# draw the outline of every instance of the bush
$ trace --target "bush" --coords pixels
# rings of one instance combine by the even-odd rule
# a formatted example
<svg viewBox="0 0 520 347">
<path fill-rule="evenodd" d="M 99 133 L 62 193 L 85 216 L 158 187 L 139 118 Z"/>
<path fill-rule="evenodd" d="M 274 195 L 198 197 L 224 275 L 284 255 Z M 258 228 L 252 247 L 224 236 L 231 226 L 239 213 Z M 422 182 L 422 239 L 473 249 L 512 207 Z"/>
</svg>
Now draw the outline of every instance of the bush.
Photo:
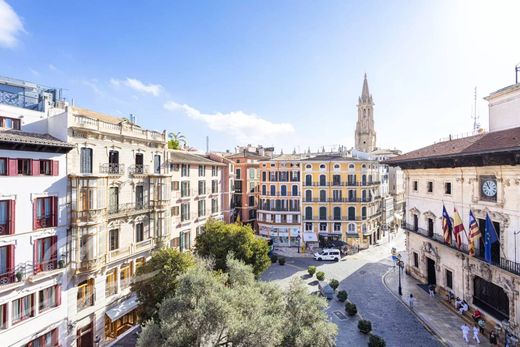
<svg viewBox="0 0 520 347">
<path fill-rule="evenodd" d="M 375 335 L 370 335 L 368 345 L 370 347 L 386 347 L 386 343 L 384 339 L 382 337 Z"/>
<path fill-rule="evenodd" d="M 335 291 L 339 286 L 339 281 L 335 279 L 331 279 L 333 280 L 330 280 L 329 284 Z"/>
<path fill-rule="evenodd" d="M 357 314 L 357 309 L 356 305 L 349 302 L 348 301 L 345 305 L 345 309 L 347 313 L 349 316 L 353 316 Z"/>
<path fill-rule="evenodd" d="M 367 334 L 371 332 L 372 328 L 371 322 L 367 320 L 360 320 L 358 323 L 358 327 L 359 331 L 365 334 Z"/>
<path fill-rule="evenodd" d="M 279 257 L 278 260 L 279 265 L 285 265 L 286 260 L 285 257 Z"/>
<path fill-rule="evenodd" d="M 276 263 L 278 260 L 278 259 L 277 255 L 274 255 L 274 254 L 270 256 L 271 261 L 272 263 Z"/>
<path fill-rule="evenodd" d="M 308 266 L 308 270 L 307 268 L 308 274 L 312 277 L 316 272 L 316 266 Z"/>
<path fill-rule="evenodd" d="M 325 277 L 325 273 L 321 271 L 320 271 L 316 273 L 316 277 L 319 281 L 323 281 Z"/>
<path fill-rule="evenodd" d="M 345 302 L 347 300 L 348 296 L 347 292 L 344 290 L 342 290 L 337 293 L 337 297 L 340 302 Z"/>
</svg>

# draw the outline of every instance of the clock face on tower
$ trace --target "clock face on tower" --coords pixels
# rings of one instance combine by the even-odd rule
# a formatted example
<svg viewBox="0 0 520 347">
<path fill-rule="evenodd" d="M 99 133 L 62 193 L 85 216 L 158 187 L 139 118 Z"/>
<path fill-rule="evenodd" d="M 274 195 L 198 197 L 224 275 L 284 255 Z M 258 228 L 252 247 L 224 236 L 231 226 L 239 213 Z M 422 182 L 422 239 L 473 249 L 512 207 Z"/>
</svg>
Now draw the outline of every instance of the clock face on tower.
<svg viewBox="0 0 520 347">
<path fill-rule="evenodd" d="M 496 201 L 497 199 L 497 184 L 496 177 L 494 176 L 481 176 L 480 179 L 480 199 L 483 200 L 492 201 Z"/>
</svg>

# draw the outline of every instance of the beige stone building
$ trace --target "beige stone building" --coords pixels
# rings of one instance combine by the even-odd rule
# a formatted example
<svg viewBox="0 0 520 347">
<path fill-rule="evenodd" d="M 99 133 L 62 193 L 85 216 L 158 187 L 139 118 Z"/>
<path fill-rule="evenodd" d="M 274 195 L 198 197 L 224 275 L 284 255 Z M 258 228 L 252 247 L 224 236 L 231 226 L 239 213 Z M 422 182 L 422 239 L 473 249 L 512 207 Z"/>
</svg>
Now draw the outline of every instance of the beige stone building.
<svg viewBox="0 0 520 347">
<path fill-rule="evenodd" d="M 400 166 L 405 171 L 406 199 L 405 229 L 407 236 L 408 261 L 406 267 L 407 272 L 424 283 L 436 284 L 441 291 L 454 290 L 455 295 L 465 299 L 471 307 L 480 309 L 489 327 L 499 322 L 512 334 L 520 336 L 520 302 L 518 294 L 520 290 L 520 254 L 517 245 L 520 228 L 520 119 L 520 84 L 498 90 L 487 97 L 489 104 L 490 132 L 481 132 L 468 137 L 447 140 L 388 160 L 388 164 Z M 468 252 L 468 239 L 463 232 L 460 250 L 455 242 L 445 243 L 443 238 L 442 217 L 443 204 L 452 218 L 456 209 L 461 216 L 465 229 L 469 233 L 469 214 L 471 210 L 477 220 L 481 235 L 485 234 L 485 219 L 488 214 L 494 225 L 499 240 L 491 246 L 491 262 L 484 261 L 484 236 L 475 241 L 476 255 L 471 257 Z"/>
</svg>

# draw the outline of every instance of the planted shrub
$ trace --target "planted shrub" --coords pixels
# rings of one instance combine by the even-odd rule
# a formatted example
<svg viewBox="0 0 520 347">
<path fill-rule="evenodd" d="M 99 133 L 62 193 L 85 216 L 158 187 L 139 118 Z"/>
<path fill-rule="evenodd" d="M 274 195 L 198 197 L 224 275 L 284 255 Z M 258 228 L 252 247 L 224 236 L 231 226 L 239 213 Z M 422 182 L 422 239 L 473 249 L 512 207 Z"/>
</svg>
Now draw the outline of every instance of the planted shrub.
<svg viewBox="0 0 520 347">
<path fill-rule="evenodd" d="M 360 320 L 358 323 L 358 327 L 359 331 L 363 333 L 363 334 L 367 334 L 371 332 L 372 328 L 371 322 L 367 320 Z"/>
<path fill-rule="evenodd" d="M 316 266 L 308 266 L 308 270 L 307 268 L 308 274 L 312 277 L 316 272 Z"/>
<path fill-rule="evenodd" d="M 345 309 L 347 313 L 349 316 L 353 316 L 357 314 L 357 308 L 355 304 L 348 302 L 345 305 Z"/>
<path fill-rule="evenodd" d="M 323 281 L 325 277 L 325 273 L 321 271 L 320 271 L 316 273 L 316 277 L 319 281 Z"/>
<path fill-rule="evenodd" d="M 279 257 L 278 260 L 279 265 L 285 265 L 286 260 L 285 257 Z"/>
<path fill-rule="evenodd" d="M 347 300 L 348 296 L 347 292 L 344 290 L 342 290 L 337 293 L 337 297 L 340 302 L 345 302 Z"/>
<path fill-rule="evenodd" d="M 277 255 L 274 255 L 274 254 L 270 256 L 271 261 L 272 263 L 276 263 L 278 260 L 278 259 Z"/>
<path fill-rule="evenodd" d="M 333 280 L 330 280 L 329 284 L 335 291 L 339 286 L 339 281 L 335 279 L 331 279 Z"/>
<path fill-rule="evenodd" d="M 368 345 L 370 347 L 386 347 L 386 343 L 384 339 L 382 337 L 375 335 L 370 335 Z"/>
</svg>

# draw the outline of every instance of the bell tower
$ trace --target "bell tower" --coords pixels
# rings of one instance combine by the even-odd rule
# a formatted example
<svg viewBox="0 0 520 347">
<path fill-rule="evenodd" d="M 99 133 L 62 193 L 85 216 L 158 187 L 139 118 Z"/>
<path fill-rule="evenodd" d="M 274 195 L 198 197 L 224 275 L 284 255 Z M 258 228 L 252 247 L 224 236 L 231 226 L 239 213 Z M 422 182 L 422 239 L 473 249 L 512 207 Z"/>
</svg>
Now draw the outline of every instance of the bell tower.
<svg viewBox="0 0 520 347">
<path fill-rule="evenodd" d="M 358 100 L 358 119 L 356 124 L 355 139 L 355 149 L 364 152 L 373 152 L 376 148 L 376 134 L 374 126 L 373 109 L 374 104 L 368 87 L 367 77 L 365 73 L 362 91 L 362 93 Z"/>
</svg>

